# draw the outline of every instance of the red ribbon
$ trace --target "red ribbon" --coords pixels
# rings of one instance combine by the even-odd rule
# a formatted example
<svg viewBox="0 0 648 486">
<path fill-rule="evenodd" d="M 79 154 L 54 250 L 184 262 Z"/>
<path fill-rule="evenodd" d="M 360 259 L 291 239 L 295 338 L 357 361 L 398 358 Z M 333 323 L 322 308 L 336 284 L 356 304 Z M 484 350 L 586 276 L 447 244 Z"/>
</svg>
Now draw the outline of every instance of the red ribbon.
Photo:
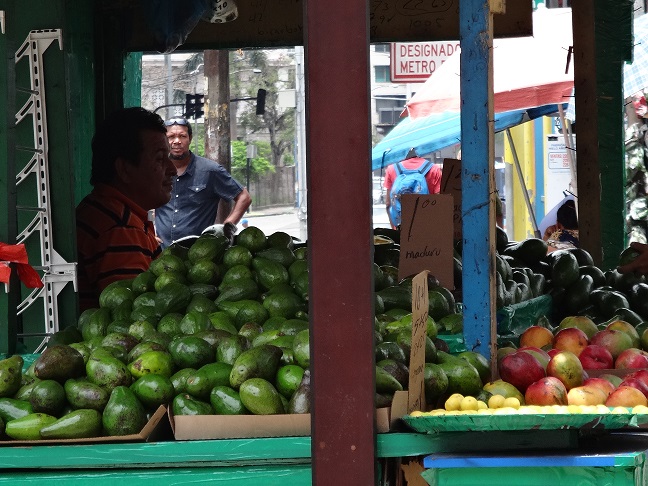
<svg viewBox="0 0 648 486">
<path fill-rule="evenodd" d="M 0 242 L 0 282 L 8 284 L 10 279 L 11 269 L 7 263 L 15 263 L 19 279 L 29 288 L 40 288 L 44 286 L 42 280 L 39 275 L 28 262 L 28 256 L 24 244 L 10 245 Z"/>
</svg>

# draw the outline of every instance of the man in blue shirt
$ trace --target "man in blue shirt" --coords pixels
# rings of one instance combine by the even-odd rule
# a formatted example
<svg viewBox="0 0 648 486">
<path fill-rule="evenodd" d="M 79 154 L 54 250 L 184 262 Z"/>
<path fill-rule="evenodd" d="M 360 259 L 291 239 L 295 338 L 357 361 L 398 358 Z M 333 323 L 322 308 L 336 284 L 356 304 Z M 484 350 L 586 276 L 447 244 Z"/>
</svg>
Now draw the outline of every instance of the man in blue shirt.
<svg viewBox="0 0 648 486">
<path fill-rule="evenodd" d="M 185 118 L 176 118 L 165 122 L 170 150 L 170 157 L 177 170 L 170 201 L 165 205 L 155 210 L 156 235 L 162 240 L 163 249 L 182 237 L 200 235 L 205 228 L 216 223 L 217 210 L 221 199 L 233 201 L 233 206 L 228 216 L 224 219 L 223 224 L 230 223 L 236 225 L 249 207 L 251 200 L 249 192 L 236 181 L 220 164 L 192 153 L 189 149 L 192 138 L 192 129 L 190 124 Z"/>
</svg>

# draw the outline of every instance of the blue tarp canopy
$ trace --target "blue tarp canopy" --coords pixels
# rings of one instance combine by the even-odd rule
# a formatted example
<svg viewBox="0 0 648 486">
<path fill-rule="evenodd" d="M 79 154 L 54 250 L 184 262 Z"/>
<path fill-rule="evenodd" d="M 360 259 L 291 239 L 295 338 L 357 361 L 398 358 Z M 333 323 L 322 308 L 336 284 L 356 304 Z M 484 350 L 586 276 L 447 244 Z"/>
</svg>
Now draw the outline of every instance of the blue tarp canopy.
<svg viewBox="0 0 648 486">
<path fill-rule="evenodd" d="M 372 171 L 404 159 L 411 148 L 415 148 L 417 153 L 422 156 L 461 142 L 461 116 L 459 112 L 445 112 L 415 119 L 405 118 L 386 136 L 372 149 Z M 558 112 L 558 105 L 552 104 L 529 109 L 495 114 L 495 122 L 494 131 L 498 132 L 536 118 L 547 115 L 551 115 Z"/>
</svg>

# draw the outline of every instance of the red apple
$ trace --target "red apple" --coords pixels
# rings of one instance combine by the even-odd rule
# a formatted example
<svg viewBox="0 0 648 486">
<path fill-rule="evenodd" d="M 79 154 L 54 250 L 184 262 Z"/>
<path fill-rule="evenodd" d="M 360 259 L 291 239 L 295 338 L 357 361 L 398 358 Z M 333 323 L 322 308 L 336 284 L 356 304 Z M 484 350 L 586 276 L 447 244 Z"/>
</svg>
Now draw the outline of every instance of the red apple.
<svg viewBox="0 0 648 486">
<path fill-rule="evenodd" d="M 589 339 L 599 331 L 595 323 L 589 318 L 585 316 L 568 316 L 563 319 L 560 323 L 558 327 L 559 331 L 566 328 L 575 327 L 580 329 L 585 332 Z"/>
<path fill-rule="evenodd" d="M 643 393 L 634 387 L 622 385 L 617 388 L 616 390 L 611 393 L 606 401 L 605 405 L 609 407 L 614 407 L 618 406 L 627 407 L 633 407 L 637 405 L 648 405 L 648 401 Z"/>
<path fill-rule="evenodd" d="M 609 381 L 603 378 L 597 377 L 587 378 L 583 383 L 583 386 L 595 387 L 604 392 L 607 398 L 610 393 L 616 389 L 616 386 Z"/>
<path fill-rule="evenodd" d="M 542 348 L 542 347 L 552 343 L 553 333 L 545 327 L 534 325 L 526 329 L 520 336 L 520 347 L 529 347 Z"/>
<path fill-rule="evenodd" d="M 614 360 L 612 354 L 605 348 L 598 345 L 590 344 L 584 348 L 578 357 L 579 357 L 584 369 L 611 369 L 614 365 Z"/>
<path fill-rule="evenodd" d="M 637 369 L 648 368 L 648 353 L 642 350 L 635 348 L 630 348 L 621 352 L 617 358 L 616 358 L 614 367 L 617 369 Z"/>
<path fill-rule="evenodd" d="M 529 385 L 538 380 L 546 376 L 545 369 L 535 356 L 528 352 L 518 351 L 506 356 L 498 363 L 499 376 L 502 380 L 511 384 L 517 388 L 520 392 L 524 393 Z"/>
<path fill-rule="evenodd" d="M 628 334 L 631 338 L 633 343 L 633 347 L 639 348 L 641 344 L 640 337 L 634 326 L 626 321 L 620 320 L 615 320 L 607 325 L 605 329 L 615 330 L 619 330 Z"/>
<path fill-rule="evenodd" d="M 584 379 L 583 374 L 583 368 L 581 362 L 575 354 L 568 351 L 562 351 L 553 357 L 552 357 L 547 367 L 547 375 L 556 377 L 564 384 L 566 389 L 569 390 L 574 387 L 581 385 Z"/>
<path fill-rule="evenodd" d="M 549 350 L 548 349 L 547 353 L 549 356 L 551 358 L 557 354 L 561 352 L 561 350 L 553 348 Z"/>
<path fill-rule="evenodd" d="M 522 347 L 518 348 L 518 351 L 526 352 L 530 353 L 535 357 L 536 357 L 541 364 L 545 370 L 550 358 L 551 358 L 547 352 L 539 348 L 527 346 L 528 347 Z"/>
<path fill-rule="evenodd" d="M 575 327 L 571 327 L 558 331 L 554 337 L 552 342 L 553 348 L 563 351 L 569 351 L 578 356 L 581 352 L 588 344 L 588 338 L 585 332 Z"/>
<path fill-rule="evenodd" d="M 528 405 L 567 405 L 567 390 L 561 381 L 554 377 L 544 377 L 528 386 L 528 387 L 525 393 L 525 403 Z"/>
<path fill-rule="evenodd" d="M 611 329 L 605 329 L 595 334 L 590 340 L 590 344 L 599 345 L 609 350 L 615 360 L 621 352 L 632 347 L 632 338 L 626 333 L 622 331 Z"/>
</svg>

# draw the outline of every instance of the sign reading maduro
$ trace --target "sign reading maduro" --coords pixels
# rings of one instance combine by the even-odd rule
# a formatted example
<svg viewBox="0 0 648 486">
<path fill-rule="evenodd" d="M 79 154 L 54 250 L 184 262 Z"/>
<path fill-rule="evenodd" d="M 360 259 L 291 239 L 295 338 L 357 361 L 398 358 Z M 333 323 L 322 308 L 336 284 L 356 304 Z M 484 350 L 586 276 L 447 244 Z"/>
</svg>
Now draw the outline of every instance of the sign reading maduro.
<svg viewBox="0 0 648 486">
<path fill-rule="evenodd" d="M 408 194 L 402 197 L 402 216 L 400 246 L 399 273 L 399 278 L 403 278 L 426 270 L 436 277 L 441 285 L 449 289 L 454 288 L 453 265 L 453 197 L 447 194 L 421 195 Z"/>
</svg>

